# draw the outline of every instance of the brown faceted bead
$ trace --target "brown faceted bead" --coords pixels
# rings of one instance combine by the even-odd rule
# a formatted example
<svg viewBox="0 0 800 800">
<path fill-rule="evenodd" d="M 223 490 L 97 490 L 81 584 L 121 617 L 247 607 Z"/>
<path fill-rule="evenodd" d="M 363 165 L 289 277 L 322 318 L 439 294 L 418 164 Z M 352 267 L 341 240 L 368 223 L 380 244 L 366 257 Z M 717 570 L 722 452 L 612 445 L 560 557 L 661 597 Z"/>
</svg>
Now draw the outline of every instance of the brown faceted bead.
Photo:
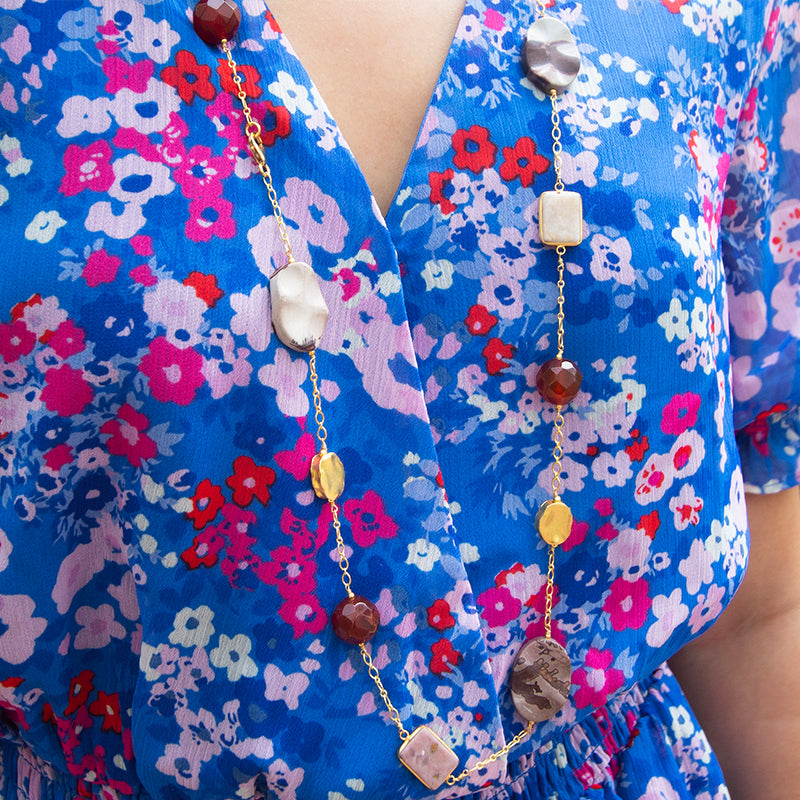
<svg viewBox="0 0 800 800">
<path fill-rule="evenodd" d="M 377 607 L 369 600 L 361 596 L 356 595 L 352 597 L 345 597 L 335 608 L 332 615 L 332 623 L 334 631 L 339 638 L 350 644 L 362 644 L 372 639 L 380 626 L 380 616 Z"/>
<path fill-rule="evenodd" d="M 206 43 L 212 46 L 219 45 L 223 39 L 230 40 L 237 32 L 241 19 L 241 11 L 233 0 L 199 0 L 194 7 L 193 16 L 193 27 L 200 38 Z"/>
<path fill-rule="evenodd" d="M 536 379 L 537 388 L 544 399 L 555 405 L 565 405 L 572 401 L 579 391 L 582 379 L 582 375 L 575 363 L 566 359 L 553 358 L 546 361 L 538 371 Z"/>
</svg>

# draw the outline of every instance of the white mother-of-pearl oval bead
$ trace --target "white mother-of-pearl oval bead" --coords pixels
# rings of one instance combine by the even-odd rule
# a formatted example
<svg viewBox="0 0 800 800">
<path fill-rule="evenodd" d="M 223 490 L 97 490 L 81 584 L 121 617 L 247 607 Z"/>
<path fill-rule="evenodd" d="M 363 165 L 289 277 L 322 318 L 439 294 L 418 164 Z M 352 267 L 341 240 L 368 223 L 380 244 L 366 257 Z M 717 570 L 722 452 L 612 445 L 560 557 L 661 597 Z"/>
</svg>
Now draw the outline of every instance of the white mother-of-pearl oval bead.
<svg viewBox="0 0 800 800">
<path fill-rule="evenodd" d="M 270 292 L 272 323 L 276 334 L 283 344 L 296 351 L 309 352 L 318 346 L 325 329 L 329 312 L 320 288 L 318 278 L 309 264 L 299 261 L 292 261 L 285 267 L 277 271 L 270 280 Z"/>
<path fill-rule="evenodd" d="M 521 55 L 523 67 L 528 79 L 548 95 L 554 88 L 559 95 L 572 83 L 580 71 L 581 59 L 575 40 L 569 28 L 561 21 L 552 17 L 540 17 L 529 27 L 523 45 Z"/>
</svg>

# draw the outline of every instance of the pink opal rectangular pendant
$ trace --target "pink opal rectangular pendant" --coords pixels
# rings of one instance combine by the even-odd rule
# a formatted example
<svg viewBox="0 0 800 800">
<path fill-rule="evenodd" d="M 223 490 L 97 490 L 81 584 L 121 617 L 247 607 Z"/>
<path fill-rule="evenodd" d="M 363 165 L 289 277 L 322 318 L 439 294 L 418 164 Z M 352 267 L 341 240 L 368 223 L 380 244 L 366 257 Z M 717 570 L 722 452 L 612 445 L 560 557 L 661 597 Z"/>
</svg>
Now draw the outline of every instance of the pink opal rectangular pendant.
<svg viewBox="0 0 800 800">
<path fill-rule="evenodd" d="M 422 725 L 416 728 L 402 744 L 398 752 L 398 758 L 409 771 L 431 790 L 436 790 L 441 786 L 458 766 L 458 758 L 453 751 L 439 736 L 426 726 Z"/>
<path fill-rule="evenodd" d="M 551 246 L 572 246 L 580 244 L 583 238 L 582 200 L 579 193 L 570 191 L 548 191 L 541 194 L 539 200 L 539 222 L 540 238 L 543 244 Z"/>
</svg>

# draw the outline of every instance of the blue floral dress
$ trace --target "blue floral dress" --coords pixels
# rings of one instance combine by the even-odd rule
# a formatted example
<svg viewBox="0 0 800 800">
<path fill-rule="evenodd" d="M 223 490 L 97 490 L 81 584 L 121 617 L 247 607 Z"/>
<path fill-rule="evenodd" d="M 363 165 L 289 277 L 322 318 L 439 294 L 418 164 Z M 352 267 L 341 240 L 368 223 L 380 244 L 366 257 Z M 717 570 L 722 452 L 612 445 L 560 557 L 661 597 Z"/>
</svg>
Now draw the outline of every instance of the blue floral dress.
<svg viewBox="0 0 800 800">
<path fill-rule="evenodd" d="M 285 258 L 264 187 L 250 162 L 225 57 L 195 37 L 189 0 L 0 0 L 0 796 L 7 798 L 378 800 L 432 795 L 397 762 L 398 735 L 357 650 L 334 636 L 328 618 L 343 595 L 331 515 L 308 482 L 316 434 L 308 357 L 286 349 L 271 331 L 267 279 Z M 565 184 L 583 195 L 585 240 L 566 254 L 566 352 L 583 370 L 582 391 L 564 411 L 564 498 L 575 514 L 570 537 L 556 553 L 554 631 L 575 665 L 568 705 L 503 758 L 438 793 L 439 797 L 667 800 L 728 798 L 719 768 L 664 660 L 717 618 L 741 579 L 748 553 L 743 491 L 775 491 L 796 484 L 798 426 L 800 81 L 796 0 L 564 0 L 548 11 L 568 23 L 580 45 L 583 71 L 561 101 Z M 526 1 L 468 0 L 392 207 L 384 220 L 322 99 L 264 5 L 246 1 L 235 53 L 262 136 L 295 255 L 315 266 L 331 314 L 316 360 L 329 443 L 346 464 L 347 484 L 339 503 L 354 589 L 377 603 L 383 624 L 368 648 L 404 727 L 427 724 L 453 748 L 464 769 L 501 747 L 524 727 L 509 698 L 508 674 L 524 641 L 542 634 L 548 548 L 534 534 L 533 515 L 550 493 L 554 409 L 535 390 L 536 369 L 556 352 L 556 255 L 538 242 L 537 195 L 553 186 L 550 102 L 522 76 L 518 48 L 535 11 Z"/>
</svg>

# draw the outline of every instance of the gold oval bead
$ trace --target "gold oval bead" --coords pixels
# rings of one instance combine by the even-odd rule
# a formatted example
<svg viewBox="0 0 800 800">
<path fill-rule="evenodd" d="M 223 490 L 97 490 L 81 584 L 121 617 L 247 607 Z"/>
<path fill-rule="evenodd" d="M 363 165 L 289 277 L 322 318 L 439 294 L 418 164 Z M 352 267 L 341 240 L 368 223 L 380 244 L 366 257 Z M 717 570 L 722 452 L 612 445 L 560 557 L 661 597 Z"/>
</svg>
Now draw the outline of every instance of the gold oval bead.
<svg viewBox="0 0 800 800">
<path fill-rule="evenodd" d="M 547 500 L 540 508 L 536 516 L 536 523 L 540 536 L 548 545 L 559 546 L 567 540 L 571 532 L 573 517 L 572 513 L 568 506 L 560 500 Z"/>
<path fill-rule="evenodd" d="M 338 456 L 332 452 L 317 453 L 312 459 L 311 466 L 311 479 L 314 490 L 318 497 L 332 501 L 336 500 L 343 493 L 345 482 L 344 466 Z"/>
</svg>

